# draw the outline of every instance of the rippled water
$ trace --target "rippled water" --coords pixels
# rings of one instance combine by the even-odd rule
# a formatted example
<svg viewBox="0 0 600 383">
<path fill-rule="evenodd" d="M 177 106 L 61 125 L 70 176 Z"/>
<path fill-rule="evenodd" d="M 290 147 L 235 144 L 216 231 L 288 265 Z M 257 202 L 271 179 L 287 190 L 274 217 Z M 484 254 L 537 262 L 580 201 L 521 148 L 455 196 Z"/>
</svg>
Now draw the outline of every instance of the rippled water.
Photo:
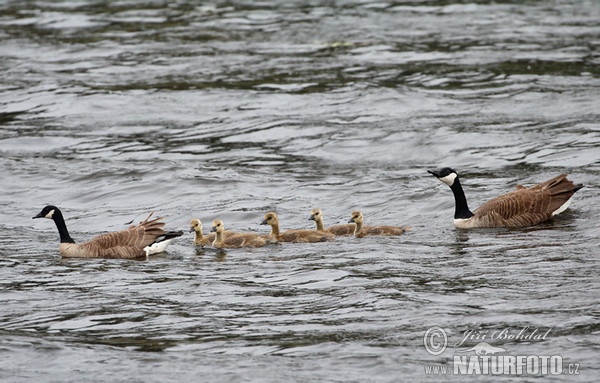
<svg viewBox="0 0 600 383">
<path fill-rule="evenodd" d="M 467 330 L 552 329 L 545 341 L 489 340 L 514 355 L 558 355 L 581 366 L 579 376 L 554 377 L 592 382 L 600 369 L 598 240 L 600 152 L 600 3 L 593 1 L 402 2 L 330 1 L 213 2 L 208 5 L 190 1 L 4 1 L 0 7 L 0 228 L 0 376 L 3 381 L 192 381 L 416 381 L 440 379 L 425 374 L 425 365 L 451 363 L 453 347 Z M 193 248 L 191 233 L 175 241 L 167 253 L 142 261 L 60 259 L 57 233 L 51 222 L 30 219 L 49 202 L 61 207 L 74 238 L 81 241 L 103 231 L 123 229 L 126 223 L 154 210 L 165 216 L 169 227 L 186 229 L 190 218 L 223 219 L 229 229 L 266 231 L 259 223 L 267 210 L 277 210 L 284 228 L 311 228 L 310 208 L 323 208 L 326 224 L 346 222 L 352 209 L 361 208 L 369 223 L 410 224 L 414 231 L 399 238 L 339 238 L 334 242 L 218 252 Z M 529 229 L 461 231 L 452 228 L 453 200 L 450 191 L 425 172 L 445 165 L 459 170 L 472 208 L 520 184 L 535 184 L 563 172 L 586 187 L 576 194 L 571 209 L 554 222 Z M 423 345 L 424 332 L 435 325 L 448 333 L 450 349 L 438 357 L 428 354 Z"/>
</svg>

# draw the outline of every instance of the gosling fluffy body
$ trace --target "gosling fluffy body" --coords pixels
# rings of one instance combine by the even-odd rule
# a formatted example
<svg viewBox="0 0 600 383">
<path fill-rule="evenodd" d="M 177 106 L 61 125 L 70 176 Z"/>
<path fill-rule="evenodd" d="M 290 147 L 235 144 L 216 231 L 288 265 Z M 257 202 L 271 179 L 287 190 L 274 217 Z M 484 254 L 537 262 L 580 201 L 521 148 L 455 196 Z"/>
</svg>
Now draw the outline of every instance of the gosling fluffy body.
<svg viewBox="0 0 600 383">
<path fill-rule="evenodd" d="M 219 220 L 214 220 L 212 223 L 212 227 L 211 232 L 217 233 L 213 242 L 213 246 L 217 248 L 231 248 L 254 247 L 261 247 L 270 242 L 265 237 L 258 234 L 248 233 L 238 233 L 224 236 L 225 228 L 223 221 Z"/>
<path fill-rule="evenodd" d="M 311 211 L 311 216 L 307 219 L 315 221 L 317 229 L 317 231 L 329 233 L 333 234 L 336 236 L 354 235 L 355 225 L 351 224 L 345 224 L 335 225 L 331 226 L 326 229 L 324 227 L 323 218 L 323 214 L 320 208 L 313 208 Z"/>
<path fill-rule="evenodd" d="M 359 211 L 353 211 L 349 223 L 355 223 L 354 237 L 361 238 L 367 236 L 395 236 L 404 234 L 406 231 L 410 230 L 410 226 L 402 226 L 398 227 L 394 226 L 364 226 L 364 219 L 363 214 Z"/>
<path fill-rule="evenodd" d="M 280 242 L 308 243 L 321 242 L 335 239 L 335 235 L 315 230 L 288 230 L 284 232 L 280 232 L 279 227 L 279 221 L 276 212 L 269 212 L 265 214 L 264 219 L 261 223 L 261 225 L 267 225 L 271 226 L 271 230 L 270 235 L 276 238 Z"/>
</svg>

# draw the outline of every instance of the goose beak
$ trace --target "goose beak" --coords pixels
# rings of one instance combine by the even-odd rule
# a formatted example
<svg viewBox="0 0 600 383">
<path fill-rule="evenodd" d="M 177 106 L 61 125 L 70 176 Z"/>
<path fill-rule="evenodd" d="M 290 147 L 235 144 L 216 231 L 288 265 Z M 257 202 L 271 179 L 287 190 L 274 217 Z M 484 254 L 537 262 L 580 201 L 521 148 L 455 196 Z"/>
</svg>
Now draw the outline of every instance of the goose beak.
<svg viewBox="0 0 600 383">
<path fill-rule="evenodd" d="M 314 215 L 312 215 L 307 219 L 309 220 L 313 220 L 314 222 L 315 218 Z"/>
<path fill-rule="evenodd" d="M 352 218 L 347 222 L 350 223 L 355 223 L 355 222 L 354 218 Z"/>
<path fill-rule="evenodd" d="M 440 178 L 440 176 L 439 172 L 430 170 L 427 170 L 427 172 L 431 174 L 437 178 Z"/>
<path fill-rule="evenodd" d="M 190 227 L 189 231 L 190 233 L 195 231 L 194 227 Z"/>
<path fill-rule="evenodd" d="M 212 232 L 216 232 L 217 230 L 216 226 L 212 226 L 211 231 Z"/>
<path fill-rule="evenodd" d="M 37 216 L 32 217 L 32 219 L 41 218 L 42 218 L 45 216 L 41 214 L 43 213 L 41 212 L 36 215 Z"/>
<path fill-rule="evenodd" d="M 264 220 L 259 224 L 262 225 L 267 225 L 268 224 L 266 219 Z"/>
</svg>

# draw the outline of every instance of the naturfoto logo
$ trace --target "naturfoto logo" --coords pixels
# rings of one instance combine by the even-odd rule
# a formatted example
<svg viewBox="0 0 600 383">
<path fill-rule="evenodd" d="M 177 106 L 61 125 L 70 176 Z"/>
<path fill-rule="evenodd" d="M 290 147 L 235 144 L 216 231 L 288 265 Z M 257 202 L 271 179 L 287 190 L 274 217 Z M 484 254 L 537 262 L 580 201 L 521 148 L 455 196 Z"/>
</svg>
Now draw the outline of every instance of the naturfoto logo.
<svg viewBox="0 0 600 383">
<path fill-rule="evenodd" d="M 451 366 L 445 364 L 425 366 L 425 373 L 429 375 L 444 375 L 448 374 L 463 375 L 555 375 L 563 374 L 579 375 L 579 363 L 564 363 L 561 355 L 510 355 L 506 348 L 490 344 L 490 342 L 543 341 L 549 336 L 551 329 L 543 330 L 526 326 L 519 329 L 506 328 L 495 330 L 467 330 L 463 333 L 460 341 L 454 344 L 455 348 Z M 437 356 L 445 352 L 448 345 L 448 336 L 442 328 L 436 326 L 430 328 L 425 332 L 423 342 L 426 350 L 429 354 Z"/>
</svg>

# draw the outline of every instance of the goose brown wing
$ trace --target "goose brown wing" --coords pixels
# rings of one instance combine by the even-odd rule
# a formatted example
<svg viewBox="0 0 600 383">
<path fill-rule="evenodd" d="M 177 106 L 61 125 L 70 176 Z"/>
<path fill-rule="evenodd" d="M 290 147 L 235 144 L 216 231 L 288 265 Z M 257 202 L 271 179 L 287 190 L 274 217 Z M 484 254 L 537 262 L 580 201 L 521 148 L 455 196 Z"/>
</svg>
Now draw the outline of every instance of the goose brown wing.
<svg viewBox="0 0 600 383">
<path fill-rule="evenodd" d="M 80 249 L 86 253 L 97 257 L 116 258 L 133 258 L 145 256 L 143 249 L 154 242 L 157 238 L 165 233 L 164 229 L 165 223 L 160 221 L 163 218 L 157 218 L 152 220 L 148 220 L 149 216 L 145 221 L 141 222 L 138 226 L 132 227 L 122 231 L 109 233 L 101 235 L 85 243 L 79 245 Z"/>
<path fill-rule="evenodd" d="M 506 226 L 511 227 L 535 225 L 551 218 L 553 212 L 560 208 L 582 185 L 575 186 L 572 182 L 567 179 L 564 173 L 543 183 L 534 186 L 530 188 L 520 187 L 516 190 L 507 194 L 497 197 L 489 201 L 477 209 L 474 213 L 477 219 L 480 220 L 488 226 Z"/>
</svg>

